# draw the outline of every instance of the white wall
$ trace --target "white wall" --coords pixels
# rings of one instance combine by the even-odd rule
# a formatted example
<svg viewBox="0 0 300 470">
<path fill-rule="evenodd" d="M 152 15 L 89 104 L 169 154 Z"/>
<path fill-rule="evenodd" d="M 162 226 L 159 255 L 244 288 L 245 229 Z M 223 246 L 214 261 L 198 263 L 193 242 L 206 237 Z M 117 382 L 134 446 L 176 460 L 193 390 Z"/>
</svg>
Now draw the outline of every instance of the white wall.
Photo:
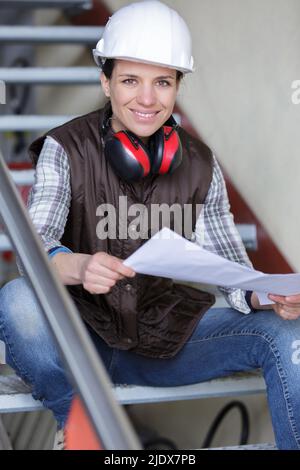
<svg viewBox="0 0 300 470">
<path fill-rule="evenodd" d="M 297 202 L 300 198 L 300 160 L 299 156 L 300 140 L 299 126 L 300 120 L 300 106 L 291 103 L 291 83 L 300 77 L 300 0 L 165 0 L 167 4 L 176 8 L 189 24 L 192 32 L 197 72 L 188 77 L 180 95 L 179 102 L 198 131 L 215 151 L 219 159 L 237 187 L 294 269 L 300 271 L 300 253 L 297 234 L 300 230 L 300 216 Z M 108 0 L 109 7 L 115 9 L 130 2 L 122 0 Z"/>
</svg>

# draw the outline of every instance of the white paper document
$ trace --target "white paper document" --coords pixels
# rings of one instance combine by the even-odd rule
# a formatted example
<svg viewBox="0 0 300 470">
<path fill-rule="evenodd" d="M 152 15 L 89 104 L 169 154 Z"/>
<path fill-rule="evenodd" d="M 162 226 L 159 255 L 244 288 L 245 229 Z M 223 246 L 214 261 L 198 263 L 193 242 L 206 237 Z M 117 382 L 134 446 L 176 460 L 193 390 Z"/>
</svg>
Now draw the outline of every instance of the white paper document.
<svg viewBox="0 0 300 470">
<path fill-rule="evenodd" d="M 167 228 L 163 229 L 155 235 L 124 261 L 124 264 L 131 267 L 138 273 L 165 277 L 178 280 L 195 282 L 224 287 L 231 287 L 255 291 L 259 298 L 261 305 L 274 303 L 268 299 L 267 294 L 291 295 L 300 293 L 300 274 L 265 274 L 261 272 L 228 260 L 222 257 L 205 250 L 195 243 L 189 241 Z"/>
</svg>

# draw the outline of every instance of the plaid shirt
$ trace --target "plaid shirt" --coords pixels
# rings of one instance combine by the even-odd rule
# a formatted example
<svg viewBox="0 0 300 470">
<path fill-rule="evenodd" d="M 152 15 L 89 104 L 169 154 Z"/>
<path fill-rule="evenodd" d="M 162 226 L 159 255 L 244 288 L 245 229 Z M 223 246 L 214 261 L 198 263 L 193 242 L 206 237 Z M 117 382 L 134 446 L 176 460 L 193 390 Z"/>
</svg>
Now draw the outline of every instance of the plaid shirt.
<svg viewBox="0 0 300 470">
<path fill-rule="evenodd" d="M 28 201 L 28 209 L 35 228 L 41 237 L 46 251 L 50 250 L 61 245 L 60 240 L 63 234 L 71 202 L 70 169 L 67 155 L 63 148 L 53 138 L 47 136 L 36 167 L 35 182 L 31 189 Z M 205 249 L 233 261 L 248 266 L 252 266 L 234 222 L 231 212 L 224 178 L 215 156 L 212 181 L 202 210 L 195 227 L 195 242 Z M 251 310 L 245 298 L 246 292 L 239 289 L 218 287 L 231 307 L 244 313 L 249 313 Z"/>
</svg>

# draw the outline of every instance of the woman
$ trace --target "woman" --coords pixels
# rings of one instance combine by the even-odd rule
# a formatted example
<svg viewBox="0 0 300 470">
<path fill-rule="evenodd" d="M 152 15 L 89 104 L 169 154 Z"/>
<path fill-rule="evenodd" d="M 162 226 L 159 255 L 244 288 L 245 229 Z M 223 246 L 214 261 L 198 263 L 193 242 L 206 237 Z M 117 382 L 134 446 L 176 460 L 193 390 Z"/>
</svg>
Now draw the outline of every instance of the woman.
<svg viewBox="0 0 300 470">
<path fill-rule="evenodd" d="M 204 205 L 201 214 L 191 214 L 192 233 L 190 238 L 210 250 L 242 264 L 251 265 L 231 217 L 224 180 L 216 159 L 204 143 L 192 137 L 175 123 L 172 113 L 182 77 L 186 73 L 193 71 L 190 34 L 182 18 L 173 10 L 157 1 L 135 3 L 123 8 L 112 16 L 94 52 L 95 60 L 102 69 L 101 81 L 104 92 L 109 100 L 105 108 L 80 117 L 49 132 L 31 145 L 30 153 L 36 165 L 37 178 L 29 199 L 29 212 L 62 281 L 68 287 L 99 353 L 114 383 L 167 386 L 195 383 L 241 371 L 262 368 L 267 385 L 269 403 L 277 444 L 280 449 L 300 449 L 300 370 L 293 346 L 300 335 L 300 295 L 287 298 L 272 295 L 273 307 L 261 307 L 255 294 L 235 289 L 222 289 L 231 308 L 211 309 L 214 299 L 210 294 L 185 286 L 175 285 L 171 280 L 136 274 L 122 262 L 145 241 L 129 214 L 123 214 L 119 196 L 125 197 L 129 207 L 139 204 L 148 209 L 157 204 L 179 204 L 183 213 L 185 204 Z M 34 397 L 39 398 L 54 414 L 60 429 L 64 427 L 73 393 L 38 305 L 25 279 L 21 277 L 5 286 L 1 292 L 0 338 L 6 342 L 8 362 L 24 380 L 32 384 Z M 114 208 L 119 216 L 117 237 L 111 236 L 109 225 L 116 221 L 108 218 L 99 227 L 99 215 L 104 217 L 103 204 Z M 125 218 L 126 232 L 124 237 L 122 222 Z M 174 215 L 173 228 L 177 225 Z"/>
</svg>

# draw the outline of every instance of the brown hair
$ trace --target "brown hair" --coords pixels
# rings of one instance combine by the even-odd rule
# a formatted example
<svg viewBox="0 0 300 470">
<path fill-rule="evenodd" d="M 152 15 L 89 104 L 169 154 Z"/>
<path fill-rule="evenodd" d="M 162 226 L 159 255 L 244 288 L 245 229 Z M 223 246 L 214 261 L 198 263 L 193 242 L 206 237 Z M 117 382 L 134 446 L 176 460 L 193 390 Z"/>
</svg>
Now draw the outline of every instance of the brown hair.
<svg viewBox="0 0 300 470">
<path fill-rule="evenodd" d="M 107 79 L 111 79 L 111 78 L 115 63 L 115 59 L 107 59 L 102 67 L 102 70 Z M 178 81 L 180 81 L 183 77 L 183 72 L 179 71 L 175 71 L 177 72 L 176 79 Z"/>
</svg>

